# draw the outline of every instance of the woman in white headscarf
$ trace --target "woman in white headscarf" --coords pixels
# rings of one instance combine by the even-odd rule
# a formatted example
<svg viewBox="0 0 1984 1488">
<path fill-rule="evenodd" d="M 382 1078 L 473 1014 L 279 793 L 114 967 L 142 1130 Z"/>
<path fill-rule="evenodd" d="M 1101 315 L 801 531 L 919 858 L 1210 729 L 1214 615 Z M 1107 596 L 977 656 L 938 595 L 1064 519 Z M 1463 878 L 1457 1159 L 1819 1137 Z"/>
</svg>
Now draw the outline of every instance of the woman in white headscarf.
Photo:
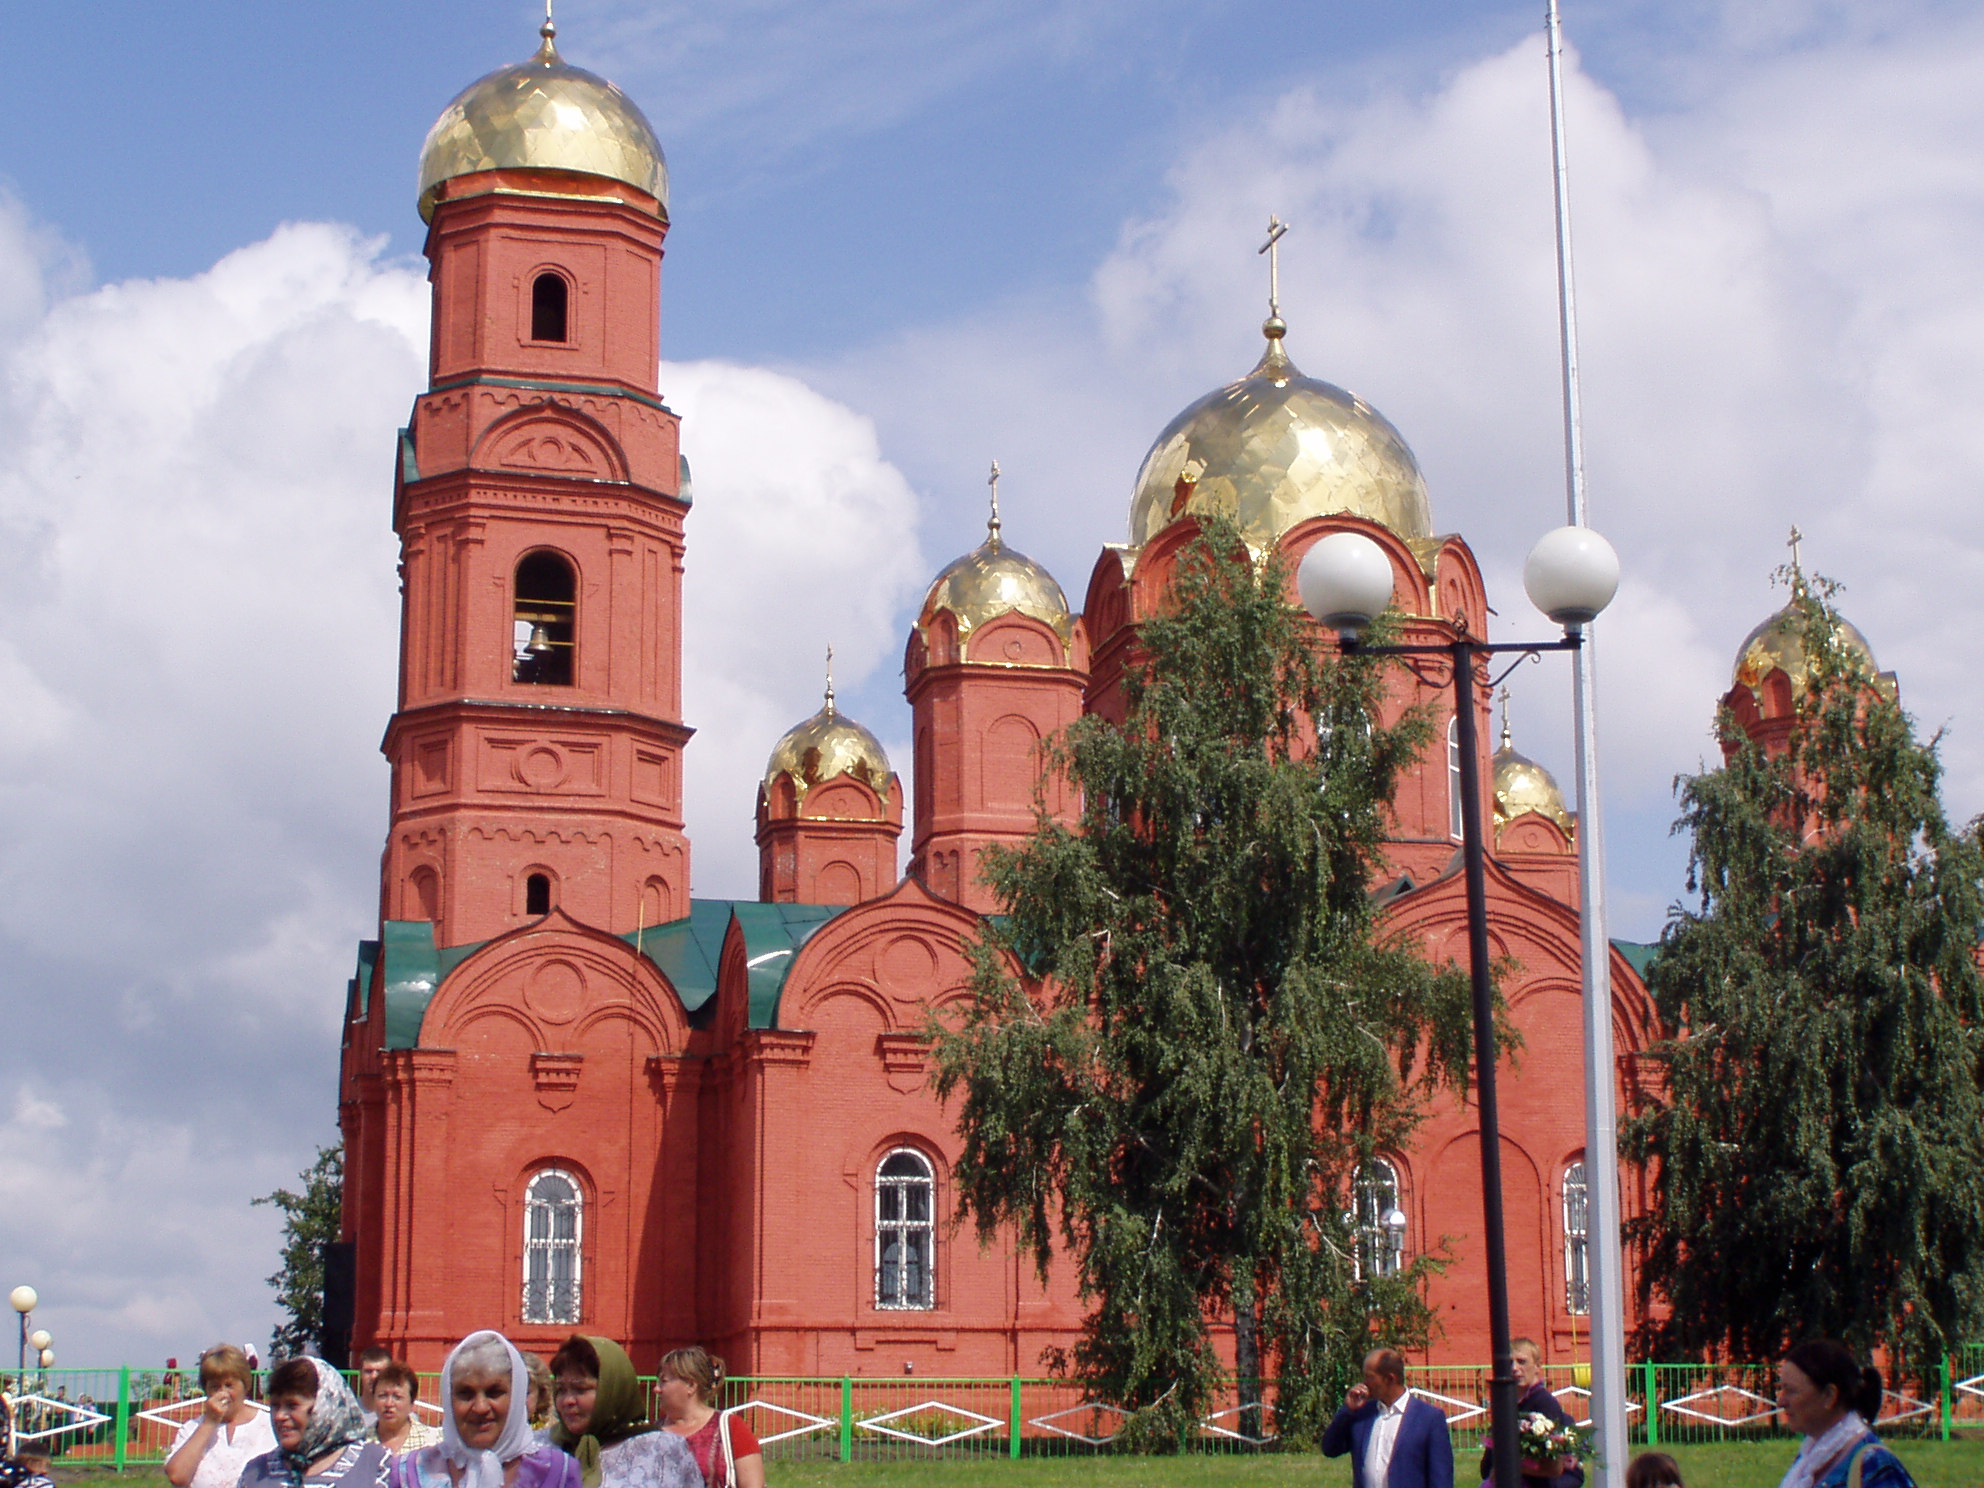
<svg viewBox="0 0 1984 1488">
<path fill-rule="evenodd" d="M 441 1374 L 440 1391 L 445 1413 L 442 1443 L 394 1459 L 389 1488 L 581 1488 L 580 1466 L 570 1455 L 535 1440 L 529 1420 L 530 1374 L 525 1357 L 501 1334 L 485 1330 L 468 1335 L 449 1355 Z"/>
</svg>

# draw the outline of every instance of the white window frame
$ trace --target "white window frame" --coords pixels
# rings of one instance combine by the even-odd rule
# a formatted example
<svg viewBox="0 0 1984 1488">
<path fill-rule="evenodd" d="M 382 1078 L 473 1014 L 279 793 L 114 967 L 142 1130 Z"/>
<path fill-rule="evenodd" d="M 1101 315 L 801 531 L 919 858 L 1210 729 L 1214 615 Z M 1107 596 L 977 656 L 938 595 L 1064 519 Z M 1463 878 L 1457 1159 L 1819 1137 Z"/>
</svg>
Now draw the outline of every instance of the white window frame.
<svg viewBox="0 0 1984 1488">
<path fill-rule="evenodd" d="M 885 1154 L 875 1169 L 874 1305 L 881 1310 L 933 1310 L 935 1306 L 935 1227 L 936 1187 L 934 1162 L 925 1152 L 908 1146 L 895 1148 Z M 923 1273 L 920 1295 L 907 1301 L 910 1268 L 906 1256 L 906 1243 L 919 1235 L 922 1239 Z M 885 1174 L 885 1170 L 900 1157 L 912 1158 L 922 1169 L 921 1175 Z M 923 1218 L 909 1219 L 909 1193 L 920 1186 L 924 1193 Z M 884 1217 L 885 1194 L 896 1196 L 896 1216 Z M 888 1257 L 891 1241 L 905 1246 L 893 1261 Z M 885 1279 L 895 1282 L 885 1293 Z"/>
<path fill-rule="evenodd" d="M 1458 841 L 1464 837 L 1462 790 L 1461 784 L 1462 765 L 1458 729 L 1458 715 L 1450 719 L 1447 732 L 1449 829 L 1450 837 Z"/>
<path fill-rule="evenodd" d="M 1590 1310 L 1589 1243 L 1589 1189 L 1585 1161 L 1581 1158 L 1569 1164 L 1563 1173 L 1562 1200 L 1566 1294 L 1566 1311 L 1573 1315 L 1587 1315 Z"/>
<path fill-rule="evenodd" d="M 526 1186 L 523 1210 L 523 1254 L 521 1300 L 521 1319 L 526 1324 L 575 1325 L 583 1318 L 583 1234 L 586 1204 L 584 1187 L 573 1173 L 559 1168 L 544 1168 L 533 1173 Z M 572 1192 L 572 1234 L 568 1237 L 555 1234 L 555 1200 L 539 1197 L 540 1185 L 553 1178 L 568 1185 Z M 570 1256 L 569 1297 L 562 1299 L 550 1294 L 556 1286 L 557 1259 L 561 1254 Z M 547 1224 L 554 1232 L 542 1237 L 532 1235 L 533 1219 L 541 1212 L 546 1213 Z M 540 1262 L 543 1275 L 533 1274 Z"/>
<path fill-rule="evenodd" d="M 1402 1182 L 1396 1165 L 1385 1157 L 1376 1157 L 1358 1167 L 1352 1179 L 1352 1211 L 1346 1216 L 1356 1234 L 1353 1270 L 1355 1280 L 1366 1280 L 1366 1256 L 1376 1262 L 1370 1270 L 1378 1277 L 1394 1275 L 1403 1267 L 1403 1236 L 1394 1237 L 1383 1227 L 1382 1216 L 1392 1208 L 1403 1210 Z"/>
</svg>

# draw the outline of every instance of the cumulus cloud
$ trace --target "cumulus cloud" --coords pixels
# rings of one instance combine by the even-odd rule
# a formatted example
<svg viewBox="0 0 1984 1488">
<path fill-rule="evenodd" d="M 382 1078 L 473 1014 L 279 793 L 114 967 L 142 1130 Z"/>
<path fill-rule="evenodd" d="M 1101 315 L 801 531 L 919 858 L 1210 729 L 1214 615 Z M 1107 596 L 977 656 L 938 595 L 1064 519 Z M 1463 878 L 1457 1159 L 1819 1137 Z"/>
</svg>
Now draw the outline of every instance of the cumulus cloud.
<svg viewBox="0 0 1984 1488">
<path fill-rule="evenodd" d="M 247 1201 L 289 1180 L 334 1133 L 337 1020 L 357 938 L 373 932 L 387 774 L 377 744 L 394 703 L 398 602 L 390 503 L 392 439 L 425 375 L 427 288 L 419 268 L 335 225 L 289 225 L 189 279 L 126 282 L 62 296 L 73 256 L 9 204 L 0 204 L 0 263 L 28 274 L 0 309 L 0 403 L 12 437 L 0 455 L 0 557 L 10 598 L 0 660 L 9 706 L 0 722 L 0 938 L 10 1019 L 0 1078 L 0 1246 L 49 1298 L 45 1319 L 75 1361 L 186 1353 L 215 1337 L 266 1337 L 277 1219 Z M 856 687 L 897 644 L 890 616 L 917 572 L 914 496 L 879 452 L 871 423 L 786 376 L 708 363 L 667 369 L 698 478 L 687 605 L 691 833 L 698 846 L 698 893 L 755 891 L 751 817 L 755 768 L 782 729 L 817 706 L 821 645 L 836 643 L 844 683 Z"/>
</svg>

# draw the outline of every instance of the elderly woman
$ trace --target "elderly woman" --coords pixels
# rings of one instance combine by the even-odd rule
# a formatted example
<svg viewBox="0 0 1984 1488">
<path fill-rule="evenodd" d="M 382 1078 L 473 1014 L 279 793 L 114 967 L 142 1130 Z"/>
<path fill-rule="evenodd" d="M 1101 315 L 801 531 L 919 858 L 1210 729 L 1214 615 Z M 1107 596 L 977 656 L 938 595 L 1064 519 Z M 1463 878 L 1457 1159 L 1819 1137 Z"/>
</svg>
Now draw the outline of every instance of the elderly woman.
<svg viewBox="0 0 1984 1488">
<path fill-rule="evenodd" d="M 648 1420 L 640 1384 L 628 1357 L 618 1344 L 604 1338 L 573 1335 L 551 1360 L 557 1421 L 551 1441 L 578 1459 L 587 1488 L 704 1488 L 692 1454 L 680 1437 L 659 1430 Z"/>
<path fill-rule="evenodd" d="M 252 1374 L 245 1354 L 234 1345 L 220 1344 L 201 1354 L 197 1375 L 207 1402 L 199 1416 L 184 1423 L 171 1443 L 163 1469 L 172 1488 L 234 1488 L 248 1462 L 276 1448 L 277 1443 L 266 1414 L 249 1402 Z"/>
<path fill-rule="evenodd" d="M 414 1406 L 418 1396 L 418 1376 L 403 1362 L 390 1358 L 375 1374 L 372 1384 L 374 1413 L 373 1438 L 395 1455 L 401 1455 L 442 1442 L 443 1432 L 415 1417 Z"/>
<path fill-rule="evenodd" d="M 1804 1438 L 1798 1454 L 1779 1488 L 1845 1488 L 1851 1478 L 1860 1488 L 1913 1488 L 1913 1480 L 1897 1458 L 1883 1445 L 1868 1423 L 1878 1416 L 1884 1392 L 1880 1371 L 1861 1367 L 1844 1346 L 1829 1340 L 1812 1340 L 1792 1348 L 1778 1367 L 1778 1406 L 1790 1427 Z"/>
<path fill-rule="evenodd" d="M 239 1488 L 373 1488 L 384 1483 L 391 1454 L 376 1442 L 368 1441 L 361 1406 L 339 1372 L 319 1358 L 299 1357 L 283 1361 L 270 1372 L 267 1389 L 271 1422 L 277 1444 L 274 1450 L 251 1460 L 242 1472 Z"/>
<path fill-rule="evenodd" d="M 715 1408 L 716 1395 L 723 1379 L 723 1363 L 699 1346 L 674 1350 L 663 1357 L 658 1371 L 657 1390 L 665 1429 L 687 1441 L 706 1488 L 765 1488 L 763 1449 L 741 1417 L 731 1416 L 726 1420 Z"/>
<path fill-rule="evenodd" d="M 393 1460 L 390 1488 L 580 1488 L 579 1466 L 567 1455 L 535 1440 L 528 1420 L 529 1370 L 523 1355 L 503 1336 L 487 1329 L 467 1336 L 449 1355 L 442 1370 L 440 1388 L 445 1413 L 441 1442 Z"/>
</svg>

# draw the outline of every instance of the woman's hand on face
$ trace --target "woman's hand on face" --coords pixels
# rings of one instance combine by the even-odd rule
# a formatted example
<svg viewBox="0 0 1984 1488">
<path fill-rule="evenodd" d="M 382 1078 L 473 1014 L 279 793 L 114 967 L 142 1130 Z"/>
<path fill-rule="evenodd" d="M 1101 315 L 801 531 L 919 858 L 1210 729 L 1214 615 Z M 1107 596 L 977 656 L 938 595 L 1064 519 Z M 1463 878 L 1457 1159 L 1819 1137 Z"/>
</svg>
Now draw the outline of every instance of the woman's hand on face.
<svg viewBox="0 0 1984 1488">
<path fill-rule="evenodd" d="M 221 1425 L 228 1421 L 237 1403 L 232 1380 L 224 1382 L 208 1394 L 203 1413 L 203 1421 L 208 1424 Z"/>
</svg>

